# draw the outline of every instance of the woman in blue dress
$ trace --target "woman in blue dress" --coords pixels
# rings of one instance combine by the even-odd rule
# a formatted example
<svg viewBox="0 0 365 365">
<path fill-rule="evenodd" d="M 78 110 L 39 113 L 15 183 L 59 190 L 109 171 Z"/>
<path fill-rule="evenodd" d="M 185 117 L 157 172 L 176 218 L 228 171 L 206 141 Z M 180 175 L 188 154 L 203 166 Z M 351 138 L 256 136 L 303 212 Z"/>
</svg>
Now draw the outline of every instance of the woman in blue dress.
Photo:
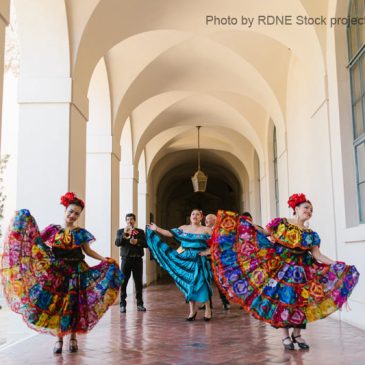
<svg viewBox="0 0 365 365">
<path fill-rule="evenodd" d="M 179 289 L 184 293 L 186 299 L 189 303 L 190 311 L 189 315 L 186 319 L 189 321 L 195 320 L 198 308 L 195 302 L 205 303 L 205 313 L 204 320 L 208 321 L 212 318 L 211 308 L 209 304 L 209 299 L 212 293 L 210 282 L 212 278 L 211 267 L 204 253 L 208 247 L 207 241 L 211 235 L 211 230 L 207 227 L 201 225 L 203 215 L 200 210 L 195 209 L 191 212 L 189 225 L 185 225 L 169 230 L 162 229 L 153 223 L 148 226 L 147 231 L 147 242 L 149 247 L 158 263 L 171 275 Z M 166 237 L 172 237 L 179 241 L 181 245 L 178 250 L 172 248 L 162 241 L 156 232 Z"/>
</svg>

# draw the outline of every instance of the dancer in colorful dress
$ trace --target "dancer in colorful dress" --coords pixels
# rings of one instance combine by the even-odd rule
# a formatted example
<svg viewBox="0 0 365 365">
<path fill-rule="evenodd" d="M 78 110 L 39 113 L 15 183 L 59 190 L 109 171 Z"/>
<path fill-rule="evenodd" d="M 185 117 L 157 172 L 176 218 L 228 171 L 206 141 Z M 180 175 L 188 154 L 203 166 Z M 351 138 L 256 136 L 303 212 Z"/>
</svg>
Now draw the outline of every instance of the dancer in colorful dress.
<svg viewBox="0 0 365 365">
<path fill-rule="evenodd" d="M 148 226 L 147 231 L 147 242 L 154 257 L 161 266 L 171 275 L 179 289 L 184 293 L 186 299 L 189 303 L 190 311 L 189 316 L 186 318 L 189 322 L 195 320 L 198 309 L 195 302 L 206 303 L 204 320 L 209 321 L 212 315 L 209 300 L 212 292 L 211 287 L 211 270 L 209 262 L 205 256 L 200 256 L 199 253 L 205 250 L 208 246 L 206 241 L 211 237 L 211 230 L 205 226 L 201 226 L 203 215 L 200 210 L 195 209 L 191 212 L 190 219 L 190 225 L 185 225 L 175 228 L 170 231 L 163 229 L 153 223 Z M 167 237 L 173 237 L 181 243 L 181 247 L 177 250 L 175 250 L 162 241 L 156 233 L 160 234 Z"/>
<path fill-rule="evenodd" d="M 34 218 L 27 209 L 19 210 L 11 223 L 5 239 L 4 250 L 2 261 L 1 275 L 5 296 L 11 309 L 21 315 L 28 326 L 36 331 L 58 336 L 54 349 L 54 353 L 62 353 L 64 335 L 70 334 L 69 351 L 75 353 L 78 349 L 76 334 L 88 332 L 92 329 L 116 298 L 122 281 L 122 275 L 116 262 L 112 259 L 103 257 L 91 249 L 90 245 L 95 239 L 91 233 L 75 225 L 84 207 L 84 202 L 73 193 L 66 193 L 61 199 L 61 204 L 65 206 L 65 219 L 64 226 L 56 225 L 50 225 L 40 233 Z M 84 254 L 102 262 L 96 266 L 90 268 L 84 260 Z"/>
<path fill-rule="evenodd" d="M 342 307 L 349 297 L 359 278 L 359 274 L 354 266 L 349 266 L 342 262 L 336 262 L 323 255 L 319 249 L 320 239 L 317 233 L 306 227 L 305 223 L 311 218 L 313 209 L 311 202 L 302 194 L 293 194 L 288 202 L 294 213 L 294 219 L 276 218 L 267 225 L 264 234 L 247 220 L 232 212 L 219 211 L 218 219 L 212 238 L 213 243 L 211 248 L 215 280 L 230 299 L 238 303 L 256 318 L 266 322 L 277 328 L 283 328 L 283 344 L 286 349 L 293 350 L 296 342 L 301 349 L 308 349 L 309 345 L 301 338 L 301 329 L 305 328 L 307 323 L 326 317 Z M 289 328 L 294 328 L 290 338 Z"/>
</svg>

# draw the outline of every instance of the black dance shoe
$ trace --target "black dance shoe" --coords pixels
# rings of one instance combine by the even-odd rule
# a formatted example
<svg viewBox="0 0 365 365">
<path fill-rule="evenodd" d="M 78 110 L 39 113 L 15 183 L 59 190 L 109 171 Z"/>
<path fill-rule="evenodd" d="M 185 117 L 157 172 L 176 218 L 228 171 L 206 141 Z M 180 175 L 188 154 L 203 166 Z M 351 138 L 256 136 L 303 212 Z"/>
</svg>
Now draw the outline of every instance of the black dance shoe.
<svg viewBox="0 0 365 365">
<path fill-rule="evenodd" d="M 137 311 L 147 312 L 146 311 L 146 309 L 142 303 L 141 305 L 137 305 Z"/>
<path fill-rule="evenodd" d="M 186 321 L 194 321 L 196 318 L 197 313 L 196 311 L 194 315 L 190 317 L 190 316 L 186 318 Z"/>
<path fill-rule="evenodd" d="M 204 318 L 204 321 L 210 321 L 212 318 L 213 314 L 212 311 L 213 312 L 211 308 L 211 311 L 210 317 L 209 317 L 204 316 L 203 320 Z"/>
<path fill-rule="evenodd" d="M 61 354 L 62 352 L 63 342 L 62 340 L 58 340 L 55 344 L 53 349 L 53 353 L 56 354 Z"/>
<path fill-rule="evenodd" d="M 286 351 L 287 350 L 295 350 L 295 349 L 294 345 L 289 336 L 282 339 L 282 341 L 283 345 Z M 285 340 L 290 340 L 290 343 L 284 343 L 284 341 L 287 341 Z"/>
<path fill-rule="evenodd" d="M 72 353 L 76 353 L 78 351 L 78 347 L 77 340 L 76 338 L 71 338 L 69 342 L 69 352 Z"/>
<path fill-rule="evenodd" d="M 301 342 L 297 341 L 296 339 L 301 337 L 301 335 L 295 336 L 292 334 L 291 336 L 293 343 L 297 343 L 300 349 L 309 349 L 310 347 L 304 340 Z"/>
<path fill-rule="evenodd" d="M 126 306 L 120 306 L 120 313 L 126 313 Z"/>
</svg>

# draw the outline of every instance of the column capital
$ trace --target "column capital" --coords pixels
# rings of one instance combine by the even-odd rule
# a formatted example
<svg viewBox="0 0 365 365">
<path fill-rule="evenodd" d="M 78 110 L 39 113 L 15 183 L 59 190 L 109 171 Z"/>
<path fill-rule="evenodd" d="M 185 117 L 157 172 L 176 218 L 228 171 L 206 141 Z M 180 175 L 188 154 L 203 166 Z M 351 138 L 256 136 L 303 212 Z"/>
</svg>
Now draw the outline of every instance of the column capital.
<svg viewBox="0 0 365 365">
<path fill-rule="evenodd" d="M 120 164 L 120 178 L 121 180 L 128 179 L 133 179 L 137 181 L 138 183 L 138 170 L 136 170 L 134 165 L 130 164 L 128 165 L 124 164 Z"/>
<path fill-rule="evenodd" d="M 77 85 L 72 78 L 36 78 L 20 77 L 18 84 L 18 100 L 19 104 L 46 103 L 69 103 L 75 106 L 87 121 L 88 117 L 89 102 L 87 97 Z"/>
<path fill-rule="evenodd" d="M 120 155 L 120 147 L 119 150 L 115 150 L 116 145 L 113 142 L 113 136 L 101 135 L 88 135 L 87 138 L 87 153 L 96 154 L 113 154 L 116 158 L 116 159 L 120 161 L 121 156 Z"/>
</svg>

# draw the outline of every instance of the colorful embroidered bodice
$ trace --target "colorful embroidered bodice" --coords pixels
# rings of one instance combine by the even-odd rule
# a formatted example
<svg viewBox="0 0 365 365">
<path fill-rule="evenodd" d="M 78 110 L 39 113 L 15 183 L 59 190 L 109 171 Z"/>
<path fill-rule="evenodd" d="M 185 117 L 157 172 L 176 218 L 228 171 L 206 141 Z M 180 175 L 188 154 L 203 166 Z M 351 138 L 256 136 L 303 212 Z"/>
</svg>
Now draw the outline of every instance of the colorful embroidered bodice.
<svg viewBox="0 0 365 365">
<path fill-rule="evenodd" d="M 271 236 L 274 242 L 284 246 L 291 249 L 308 250 L 315 246 L 320 246 L 320 238 L 318 234 L 310 229 L 302 228 L 294 224 L 288 222 L 286 218 L 275 218 L 267 225 L 267 229 L 271 234 Z"/>
<path fill-rule="evenodd" d="M 92 242 L 96 239 L 91 233 L 86 230 L 82 228 L 76 228 L 72 230 L 66 229 L 58 225 L 49 225 L 41 232 L 41 236 L 42 240 L 46 245 L 50 247 L 55 248 L 66 250 L 72 250 L 78 248 L 80 248 L 82 244 Z"/>
</svg>

